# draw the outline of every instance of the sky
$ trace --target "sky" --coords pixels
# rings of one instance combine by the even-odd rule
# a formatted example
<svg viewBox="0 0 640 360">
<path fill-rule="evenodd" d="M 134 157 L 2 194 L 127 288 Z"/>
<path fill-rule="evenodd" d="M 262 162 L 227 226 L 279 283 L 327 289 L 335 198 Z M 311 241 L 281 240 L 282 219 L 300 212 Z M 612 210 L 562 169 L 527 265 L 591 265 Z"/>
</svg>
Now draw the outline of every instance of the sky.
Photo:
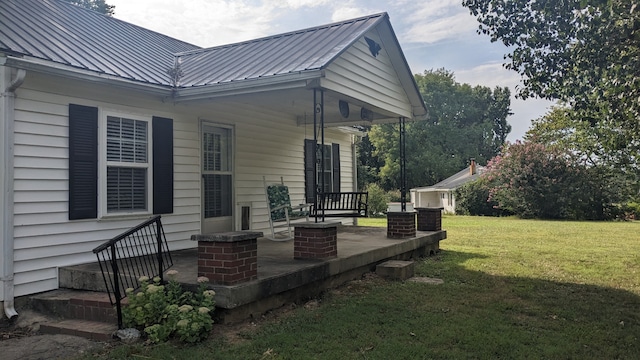
<svg viewBox="0 0 640 360">
<path fill-rule="evenodd" d="M 552 102 L 540 99 L 529 99 L 525 101 L 515 98 L 516 88 L 521 82 L 518 73 L 503 68 L 503 57 L 508 51 L 502 43 L 491 43 L 488 36 L 477 34 L 478 22 L 461 4 L 460 0 L 220 0 L 107 0 L 108 4 L 116 6 L 114 17 L 202 47 L 210 47 L 243 41 L 321 25 L 382 12 L 387 12 L 411 70 L 415 75 L 427 70 L 444 68 L 454 73 L 456 82 L 492 87 L 507 86 L 512 92 L 511 107 L 514 114 L 507 119 L 513 128 L 507 139 L 512 142 L 523 137 L 533 119 L 539 118 L 547 112 Z"/>
</svg>

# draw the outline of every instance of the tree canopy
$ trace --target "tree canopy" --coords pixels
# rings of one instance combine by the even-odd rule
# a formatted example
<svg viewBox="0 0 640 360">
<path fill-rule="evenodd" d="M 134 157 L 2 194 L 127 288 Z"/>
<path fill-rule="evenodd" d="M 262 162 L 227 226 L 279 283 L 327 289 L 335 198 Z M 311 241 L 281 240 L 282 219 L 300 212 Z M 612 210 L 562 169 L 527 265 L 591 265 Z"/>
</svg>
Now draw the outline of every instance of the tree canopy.
<svg viewBox="0 0 640 360">
<path fill-rule="evenodd" d="M 502 41 L 511 51 L 505 55 L 506 68 L 517 71 L 522 77 L 523 86 L 518 89 L 517 96 L 524 98 L 535 96 L 559 100 L 573 110 L 562 115 L 572 120 L 576 128 L 599 127 L 591 134 L 604 152 L 638 152 L 640 148 L 640 56 L 640 10 L 634 2 L 627 0 L 567 0 L 559 1 L 537 0 L 464 0 L 463 3 L 480 22 L 479 32 L 490 36 L 491 41 Z"/>
<path fill-rule="evenodd" d="M 484 163 L 497 154 L 511 129 L 506 120 L 510 112 L 510 92 L 508 88 L 497 87 L 492 90 L 488 87 L 460 84 L 455 81 L 454 74 L 444 69 L 426 71 L 414 77 L 428 108 L 429 120 L 407 123 L 406 130 L 407 177 L 409 187 L 430 185 L 452 175 L 467 166 L 470 158 L 474 158 L 480 163 Z M 361 154 L 367 151 L 380 160 L 379 175 L 383 187 L 388 190 L 399 187 L 399 132 L 396 124 L 372 126 L 368 136 L 372 147 L 358 150 Z M 375 160 L 365 162 L 361 159 L 362 164 L 376 164 Z"/>
<path fill-rule="evenodd" d="M 105 0 L 64 0 L 64 1 L 95 11 L 99 12 L 106 15 L 111 16 L 114 14 L 115 6 L 107 4 Z"/>
</svg>

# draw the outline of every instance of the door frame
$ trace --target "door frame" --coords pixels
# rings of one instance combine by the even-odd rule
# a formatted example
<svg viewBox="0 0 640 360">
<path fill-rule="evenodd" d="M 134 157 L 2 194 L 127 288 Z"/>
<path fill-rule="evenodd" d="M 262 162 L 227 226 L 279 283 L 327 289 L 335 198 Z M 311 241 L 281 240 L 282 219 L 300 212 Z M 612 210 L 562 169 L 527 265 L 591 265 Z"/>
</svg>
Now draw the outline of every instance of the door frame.
<svg viewBox="0 0 640 360">
<path fill-rule="evenodd" d="M 226 129 L 230 130 L 231 146 L 231 154 L 230 158 L 231 164 L 231 215 L 227 217 L 221 222 L 225 222 L 229 225 L 224 229 L 219 230 L 222 231 L 235 231 L 236 215 L 236 193 L 235 189 L 236 169 L 236 130 L 234 125 L 210 120 L 200 117 L 198 126 L 199 142 L 199 153 L 200 159 L 199 166 L 200 192 L 199 190 L 200 204 L 200 213 L 201 233 L 206 233 L 205 225 L 204 192 L 205 191 L 203 171 L 204 164 L 203 147 L 203 141 L 204 127 L 207 126 Z"/>
</svg>

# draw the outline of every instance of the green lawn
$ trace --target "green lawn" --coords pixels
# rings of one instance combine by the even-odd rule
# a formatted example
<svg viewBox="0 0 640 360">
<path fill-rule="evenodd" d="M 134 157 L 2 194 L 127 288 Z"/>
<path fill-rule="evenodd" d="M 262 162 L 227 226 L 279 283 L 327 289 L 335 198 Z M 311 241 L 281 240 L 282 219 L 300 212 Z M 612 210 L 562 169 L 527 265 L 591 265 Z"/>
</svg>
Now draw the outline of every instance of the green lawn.
<svg viewBox="0 0 640 360">
<path fill-rule="evenodd" d="M 240 332 L 238 340 L 229 343 L 214 333 L 207 343 L 191 347 L 166 345 L 117 347 L 102 358 L 177 359 L 464 359 L 637 359 L 640 353 L 640 222 L 574 222 L 523 220 L 508 218 L 445 216 L 442 223 L 449 237 L 441 243 L 441 254 L 417 262 L 417 276 L 442 278 L 445 282 L 442 286 L 407 282 L 389 282 L 375 277 L 353 282 L 322 296 L 319 307 L 311 309 L 300 306 L 290 314 L 260 323 L 256 330 L 246 329 Z M 360 220 L 360 225 L 385 225 L 384 221 Z"/>
</svg>

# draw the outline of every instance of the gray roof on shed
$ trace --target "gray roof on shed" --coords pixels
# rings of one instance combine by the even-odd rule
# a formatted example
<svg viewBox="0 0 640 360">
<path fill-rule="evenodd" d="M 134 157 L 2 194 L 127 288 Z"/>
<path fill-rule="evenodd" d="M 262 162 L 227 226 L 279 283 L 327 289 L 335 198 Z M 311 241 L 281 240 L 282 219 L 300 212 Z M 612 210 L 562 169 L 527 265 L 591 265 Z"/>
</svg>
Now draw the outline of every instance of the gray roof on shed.
<svg viewBox="0 0 640 360">
<path fill-rule="evenodd" d="M 455 189 L 461 186 L 478 178 L 484 171 L 485 167 L 476 164 L 476 172 L 472 175 L 469 167 L 468 167 L 445 179 L 431 186 L 412 189 L 412 191 L 421 192 L 437 191 L 440 190 L 446 191 Z"/>
<path fill-rule="evenodd" d="M 59 0 L 0 0 L 0 51 L 16 56 L 26 56 L 138 82 L 168 86 L 173 85 L 169 72 L 179 62 L 181 75 L 178 83 L 178 87 L 193 87 L 296 73 L 324 68 L 368 31 L 389 17 L 384 13 L 234 44 L 205 49 Z"/>
</svg>

